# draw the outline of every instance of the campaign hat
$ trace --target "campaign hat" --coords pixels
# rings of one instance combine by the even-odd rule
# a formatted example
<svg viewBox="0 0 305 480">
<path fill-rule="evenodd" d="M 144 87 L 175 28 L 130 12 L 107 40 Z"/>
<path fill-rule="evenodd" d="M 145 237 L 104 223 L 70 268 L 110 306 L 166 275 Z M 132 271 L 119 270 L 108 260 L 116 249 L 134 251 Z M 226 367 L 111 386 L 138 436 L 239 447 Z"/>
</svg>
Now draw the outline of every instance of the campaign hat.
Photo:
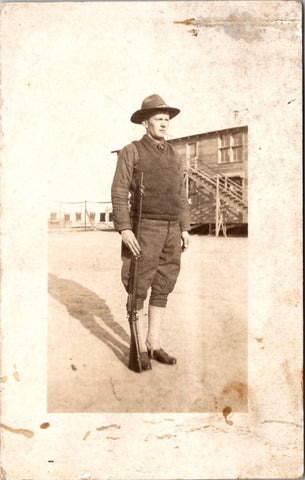
<svg viewBox="0 0 305 480">
<path fill-rule="evenodd" d="M 142 103 L 141 107 L 142 108 L 133 113 L 130 119 L 132 123 L 141 124 L 143 120 L 147 119 L 155 113 L 153 112 L 162 111 L 167 112 L 171 120 L 173 118 L 180 113 L 179 109 L 171 107 L 165 103 L 165 102 L 158 94 L 154 94 L 145 98 Z"/>
</svg>

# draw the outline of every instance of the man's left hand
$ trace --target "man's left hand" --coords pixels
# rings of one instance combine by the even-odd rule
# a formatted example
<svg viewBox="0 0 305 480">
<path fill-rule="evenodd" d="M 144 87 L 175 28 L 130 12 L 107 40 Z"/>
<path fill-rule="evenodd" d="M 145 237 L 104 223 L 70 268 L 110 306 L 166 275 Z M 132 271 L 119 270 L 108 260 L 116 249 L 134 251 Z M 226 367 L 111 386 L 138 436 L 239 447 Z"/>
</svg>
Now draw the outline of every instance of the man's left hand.
<svg viewBox="0 0 305 480">
<path fill-rule="evenodd" d="M 188 231 L 182 231 L 181 235 L 182 243 L 182 251 L 183 251 L 187 250 L 190 244 L 191 239 L 189 234 Z"/>
</svg>

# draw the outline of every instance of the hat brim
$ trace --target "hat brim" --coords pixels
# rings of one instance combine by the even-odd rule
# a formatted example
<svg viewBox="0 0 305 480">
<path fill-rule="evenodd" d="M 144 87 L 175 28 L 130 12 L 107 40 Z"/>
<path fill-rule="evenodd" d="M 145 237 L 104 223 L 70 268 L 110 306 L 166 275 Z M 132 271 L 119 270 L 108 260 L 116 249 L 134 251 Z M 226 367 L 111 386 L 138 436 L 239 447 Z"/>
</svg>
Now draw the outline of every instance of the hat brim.
<svg viewBox="0 0 305 480">
<path fill-rule="evenodd" d="M 171 120 L 173 118 L 180 113 L 180 110 L 176 108 L 170 107 L 162 107 L 158 108 L 154 107 L 154 108 L 141 109 L 137 111 L 132 115 L 130 119 L 132 123 L 139 124 L 140 124 L 151 116 L 156 112 L 162 111 L 168 113 Z"/>
</svg>

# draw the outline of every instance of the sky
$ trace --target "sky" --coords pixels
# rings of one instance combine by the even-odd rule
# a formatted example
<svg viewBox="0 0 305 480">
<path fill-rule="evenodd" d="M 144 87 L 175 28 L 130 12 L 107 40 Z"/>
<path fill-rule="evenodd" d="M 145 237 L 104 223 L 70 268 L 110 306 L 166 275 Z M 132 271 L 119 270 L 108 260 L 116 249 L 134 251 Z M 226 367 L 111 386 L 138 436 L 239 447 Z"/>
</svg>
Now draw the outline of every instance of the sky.
<svg viewBox="0 0 305 480">
<path fill-rule="evenodd" d="M 14 55 L 7 60 L 8 76 L 4 73 L 3 84 L 7 89 L 10 108 L 16 109 L 15 124 L 19 140 L 14 148 L 29 149 L 29 169 L 37 164 L 43 171 L 49 201 L 110 201 L 110 189 L 117 156 L 111 152 L 142 136 L 144 128 L 130 123 L 131 114 L 140 108 L 143 98 L 154 93 L 161 95 L 167 104 L 181 109 L 181 113 L 170 122 L 169 138 L 178 137 L 246 124 L 255 116 L 258 84 L 257 63 L 248 61 L 260 48 L 262 62 L 260 66 L 265 77 L 259 85 L 261 98 L 272 98 L 272 79 L 277 73 L 276 57 L 282 47 L 275 42 L 271 59 L 269 42 L 280 38 L 281 32 L 263 32 L 262 22 L 257 22 L 268 15 L 268 5 L 280 15 L 281 2 L 253 2 L 249 12 L 249 2 L 114 2 L 54 3 L 51 10 L 42 4 L 30 4 L 15 12 L 10 27 L 13 35 L 4 47 L 4 56 L 14 50 Z M 14 143 L 14 130 L 10 139 Z M 267 3 L 265 11 L 260 6 Z"/>
</svg>

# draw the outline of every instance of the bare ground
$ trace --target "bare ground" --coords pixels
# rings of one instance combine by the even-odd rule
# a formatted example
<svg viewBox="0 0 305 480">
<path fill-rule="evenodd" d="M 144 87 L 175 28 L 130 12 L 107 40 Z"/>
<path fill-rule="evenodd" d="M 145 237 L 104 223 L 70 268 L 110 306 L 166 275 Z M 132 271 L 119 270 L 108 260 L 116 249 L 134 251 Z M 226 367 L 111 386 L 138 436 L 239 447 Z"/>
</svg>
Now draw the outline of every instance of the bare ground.
<svg viewBox="0 0 305 480">
<path fill-rule="evenodd" d="M 182 257 L 182 268 L 175 290 L 170 296 L 161 335 L 164 349 L 177 357 L 178 361 L 175 366 L 166 366 L 153 361 L 153 369 L 139 374 L 128 370 L 129 325 L 126 316 L 126 295 L 120 280 L 120 236 L 116 232 L 79 232 L 53 233 L 49 235 L 48 378 L 48 412 L 209 412 L 222 411 L 226 406 L 237 412 L 247 411 L 247 238 L 221 238 L 193 235 L 191 247 Z"/>
</svg>

